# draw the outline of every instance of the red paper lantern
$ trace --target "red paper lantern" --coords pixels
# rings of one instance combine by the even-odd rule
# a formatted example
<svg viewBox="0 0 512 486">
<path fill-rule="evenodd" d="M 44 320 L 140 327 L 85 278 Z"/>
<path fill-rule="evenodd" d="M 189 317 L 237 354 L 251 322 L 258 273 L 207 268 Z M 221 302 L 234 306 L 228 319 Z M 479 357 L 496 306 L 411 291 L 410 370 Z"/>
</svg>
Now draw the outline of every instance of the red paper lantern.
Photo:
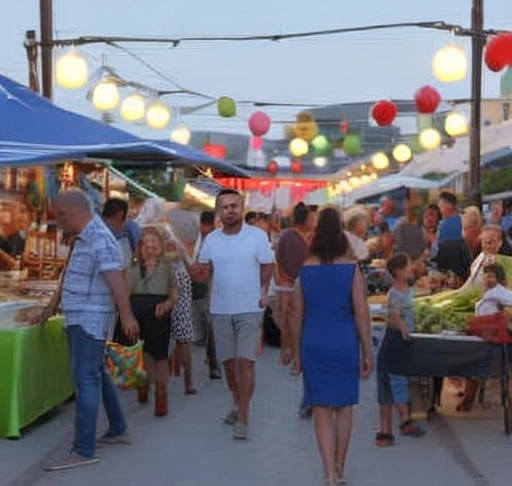
<svg viewBox="0 0 512 486">
<path fill-rule="evenodd" d="M 342 120 L 340 124 L 341 134 L 345 136 L 348 133 L 349 129 L 349 124 L 347 120 L 345 119 L 343 120 Z"/>
<path fill-rule="evenodd" d="M 301 161 L 299 160 L 294 160 L 291 164 L 291 171 L 296 174 L 300 174 L 301 173 L 303 169 L 303 165 Z"/>
<path fill-rule="evenodd" d="M 257 111 L 251 115 L 248 122 L 249 128 L 252 134 L 256 137 L 261 137 L 265 135 L 269 131 L 271 123 L 269 116 L 265 113 L 261 111 Z"/>
<path fill-rule="evenodd" d="M 438 91 L 434 88 L 430 86 L 426 85 L 418 90 L 415 95 L 415 101 L 418 112 L 424 114 L 431 114 L 435 112 L 441 101 L 441 96 Z"/>
<path fill-rule="evenodd" d="M 278 171 L 279 170 L 279 166 L 277 162 L 273 160 L 268 163 L 267 168 L 268 173 L 272 174 L 276 174 Z"/>
<path fill-rule="evenodd" d="M 376 103 L 373 107 L 371 112 L 373 118 L 379 126 L 387 126 L 391 125 L 394 121 L 396 117 L 397 113 L 397 107 L 393 102 L 384 100 Z"/>
<path fill-rule="evenodd" d="M 508 33 L 500 34 L 490 39 L 486 46 L 484 56 L 484 61 L 489 69 L 494 72 L 499 72 L 507 66 L 512 65 L 512 34 Z"/>
</svg>

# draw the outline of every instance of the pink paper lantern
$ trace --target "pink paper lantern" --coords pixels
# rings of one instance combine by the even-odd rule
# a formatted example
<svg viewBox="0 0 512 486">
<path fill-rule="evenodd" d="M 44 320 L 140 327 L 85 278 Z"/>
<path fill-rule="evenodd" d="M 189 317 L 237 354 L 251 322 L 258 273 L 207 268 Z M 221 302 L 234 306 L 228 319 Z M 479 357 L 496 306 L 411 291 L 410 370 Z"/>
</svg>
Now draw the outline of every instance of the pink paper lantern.
<svg viewBox="0 0 512 486">
<path fill-rule="evenodd" d="M 271 121 L 269 117 L 265 112 L 257 111 L 251 115 L 248 122 L 249 128 L 252 134 L 256 137 L 261 137 L 265 135 L 270 129 Z"/>
<path fill-rule="evenodd" d="M 251 146 L 252 150 L 257 151 L 261 151 L 263 147 L 263 139 L 260 137 L 252 137 L 251 140 Z"/>
</svg>

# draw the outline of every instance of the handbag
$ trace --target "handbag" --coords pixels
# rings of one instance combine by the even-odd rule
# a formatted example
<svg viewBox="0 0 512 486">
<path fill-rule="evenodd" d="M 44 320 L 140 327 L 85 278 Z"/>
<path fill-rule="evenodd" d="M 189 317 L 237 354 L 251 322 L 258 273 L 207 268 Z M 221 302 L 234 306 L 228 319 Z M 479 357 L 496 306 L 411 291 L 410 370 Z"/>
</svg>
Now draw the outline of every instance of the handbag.
<svg viewBox="0 0 512 486">
<path fill-rule="evenodd" d="M 134 345 L 124 345 L 114 342 L 107 342 L 106 347 L 106 354 L 105 359 L 107 369 L 111 375 L 115 385 L 122 389 L 138 388 L 146 383 L 147 375 L 144 365 L 143 354 L 143 341 L 139 340 Z"/>
</svg>

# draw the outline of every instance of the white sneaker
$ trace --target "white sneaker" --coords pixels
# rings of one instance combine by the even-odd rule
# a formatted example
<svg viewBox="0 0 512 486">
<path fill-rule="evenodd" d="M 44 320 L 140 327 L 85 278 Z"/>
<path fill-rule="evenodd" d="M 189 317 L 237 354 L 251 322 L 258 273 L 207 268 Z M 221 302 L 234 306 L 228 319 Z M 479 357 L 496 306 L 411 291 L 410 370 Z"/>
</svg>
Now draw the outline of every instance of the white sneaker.
<svg viewBox="0 0 512 486">
<path fill-rule="evenodd" d="M 238 411 L 234 409 L 231 409 L 229 413 L 224 417 L 223 422 L 228 425 L 235 425 L 237 421 L 238 417 Z"/>
<path fill-rule="evenodd" d="M 249 440 L 249 429 L 248 425 L 242 423 L 236 422 L 234 426 L 234 428 L 233 439 L 238 440 Z"/>
</svg>

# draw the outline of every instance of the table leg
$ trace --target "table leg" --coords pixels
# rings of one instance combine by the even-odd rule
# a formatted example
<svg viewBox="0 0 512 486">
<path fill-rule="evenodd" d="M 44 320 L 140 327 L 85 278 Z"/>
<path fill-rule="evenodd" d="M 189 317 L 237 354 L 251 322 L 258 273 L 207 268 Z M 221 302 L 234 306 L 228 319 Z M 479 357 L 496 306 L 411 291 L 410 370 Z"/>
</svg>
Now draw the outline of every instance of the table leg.
<svg viewBox="0 0 512 486">
<path fill-rule="evenodd" d="M 506 435 L 511 435 L 511 408 L 509 388 L 509 370 L 508 347 L 505 343 L 501 346 L 502 350 L 502 371 L 500 380 L 501 386 L 502 403 L 504 415 L 504 430 Z"/>
</svg>

